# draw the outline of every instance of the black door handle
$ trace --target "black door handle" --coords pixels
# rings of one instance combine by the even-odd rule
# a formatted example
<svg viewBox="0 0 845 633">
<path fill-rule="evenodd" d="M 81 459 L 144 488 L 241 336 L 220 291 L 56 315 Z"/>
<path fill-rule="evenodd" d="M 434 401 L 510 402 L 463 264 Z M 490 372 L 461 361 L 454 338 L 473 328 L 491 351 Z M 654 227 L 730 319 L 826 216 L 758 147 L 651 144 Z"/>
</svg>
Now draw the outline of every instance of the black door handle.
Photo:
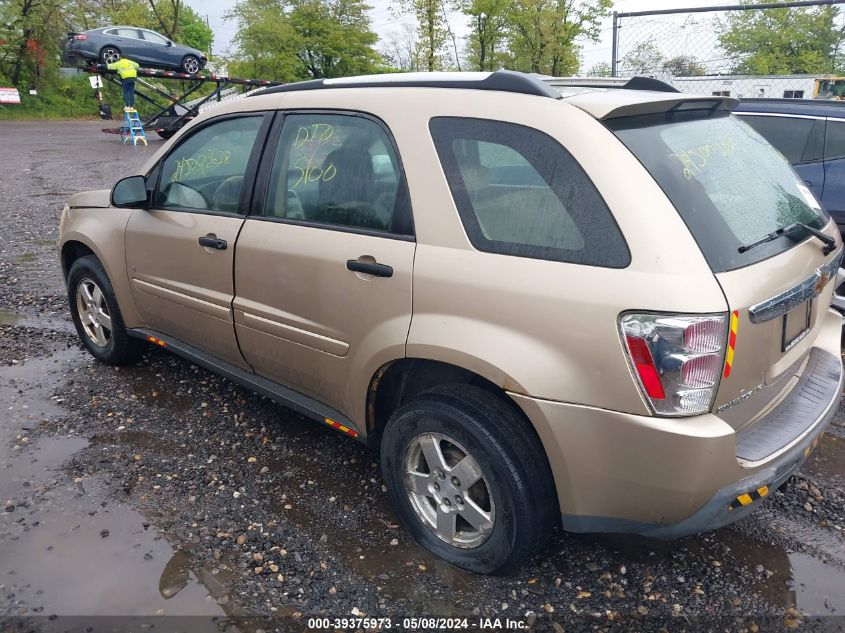
<svg viewBox="0 0 845 633">
<path fill-rule="evenodd" d="M 226 250 L 227 246 L 226 240 L 220 239 L 210 236 L 199 237 L 198 241 L 199 245 L 206 247 L 213 248 L 217 250 Z"/>
<path fill-rule="evenodd" d="M 362 262 L 357 260 L 347 260 L 346 266 L 348 270 L 380 277 L 392 277 L 393 273 L 393 268 L 387 265 L 376 263 Z"/>
</svg>

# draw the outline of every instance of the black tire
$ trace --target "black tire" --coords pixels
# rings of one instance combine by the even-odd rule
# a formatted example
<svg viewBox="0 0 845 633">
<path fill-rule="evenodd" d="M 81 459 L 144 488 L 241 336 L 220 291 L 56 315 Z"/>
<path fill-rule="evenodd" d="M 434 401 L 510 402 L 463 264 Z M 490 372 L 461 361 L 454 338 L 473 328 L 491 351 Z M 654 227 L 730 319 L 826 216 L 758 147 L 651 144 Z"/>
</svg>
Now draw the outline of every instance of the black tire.
<svg viewBox="0 0 845 633">
<path fill-rule="evenodd" d="M 477 573 L 511 573 L 546 545 L 550 534 L 560 518 L 552 476 L 543 447 L 529 423 L 511 406 L 487 391 L 471 385 L 445 385 L 425 392 L 397 410 L 386 425 L 381 444 L 381 466 L 389 497 L 404 526 L 418 544 L 455 566 Z M 495 509 L 492 530 L 483 542 L 469 549 L 455 546 L 438 537 L 434 529 L 421 518 L 411 501 L 405 486 L 406 453 L 420 435 L 431 433 L 452 438 L 474 458 L 480 468 Z"/>
<path fill-rule="evenodd" d="M 202 64 L 200 59 L 193 55 L 188 55 L 183 58 L 182 65 L 182 71 L 189 74 L 196 74 L 202 70 Z"/>
<path fill-rule="evenodd" d="M 93 254 L 76 260 L 71 267 L 68 275 L 67 284 L 69 305 L 74 325 L 82 343 L 91 354 L 101 362 L 112 365 L 125 365 L 134 363 L 142 354 L 146 346 L 143 341 L 130 337 L 127 333 L 112 285 L 100 261 Z M 86 331 L 83 325 L 77 298 L 77 291 L 81 285 L 93 282 L 100 290 L 111 321 L 111 327 L 105 346 L 98 345 Z"/>
<path fill-rule="evenodd" d="M 100 63 L 105 64 L 111 63 L 120 59 L 122 55 L 120 49 L 115 46 L 108 45 L 102 48 L 99 55 Z M 111 58 L 116 54 L 116 59 Z"/>
</svg>

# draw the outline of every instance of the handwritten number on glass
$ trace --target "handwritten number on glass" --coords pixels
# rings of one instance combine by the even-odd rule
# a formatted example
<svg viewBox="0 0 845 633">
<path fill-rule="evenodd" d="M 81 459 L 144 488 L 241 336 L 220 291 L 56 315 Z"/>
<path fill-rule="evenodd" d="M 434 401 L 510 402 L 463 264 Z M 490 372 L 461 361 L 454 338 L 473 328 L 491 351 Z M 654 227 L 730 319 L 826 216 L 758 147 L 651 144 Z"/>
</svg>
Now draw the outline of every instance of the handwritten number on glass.
<svg viewBox="0 0 845 633">
<path fill-rule="evenodd" d="M 699 146 L 669 154 L 669 158 L 679 161 L 683 168 L 683 175 L 689 181 L 694 175 L 698 175 L 704 172 L 712 159 L 720 157 L 726 158 L 732 154 L 734 150 L 734 138 L 727 136 Z"/>
</svg>

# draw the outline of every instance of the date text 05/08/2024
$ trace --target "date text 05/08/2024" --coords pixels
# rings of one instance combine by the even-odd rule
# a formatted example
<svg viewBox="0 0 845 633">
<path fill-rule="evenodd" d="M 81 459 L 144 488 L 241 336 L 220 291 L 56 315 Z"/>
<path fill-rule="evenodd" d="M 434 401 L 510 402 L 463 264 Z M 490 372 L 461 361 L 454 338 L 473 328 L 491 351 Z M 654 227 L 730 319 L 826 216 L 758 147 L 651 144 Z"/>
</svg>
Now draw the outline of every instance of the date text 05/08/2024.
<svg viewBox="0 0 845 633">
<path fill-rule="evenodd" d="M 506 618 L 456 618 L 412 617 L 399 619 L 368 617 L 344 617 L 342 618 L 309 618 L 307 622 L 307 628 L 314 630 L 350 630 L 367 629 L 386 630 L 390 629 L 411 630 L 429 630 L 433 629 L 450 630 L 523 630 L 528 626 L 525 620 Z"/>
</svg>

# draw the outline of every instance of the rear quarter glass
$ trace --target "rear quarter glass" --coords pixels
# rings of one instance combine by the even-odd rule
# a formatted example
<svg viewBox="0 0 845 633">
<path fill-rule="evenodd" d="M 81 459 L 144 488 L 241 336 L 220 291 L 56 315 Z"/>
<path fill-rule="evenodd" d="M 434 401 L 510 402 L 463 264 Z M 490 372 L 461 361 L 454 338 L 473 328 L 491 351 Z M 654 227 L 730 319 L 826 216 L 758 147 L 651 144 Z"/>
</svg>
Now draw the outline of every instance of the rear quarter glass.
<svg viewBox="0 0 845 633">
<path fill-rule="evenodd" d="M 784 157 L 750 126 L 729 113 L 700 110 L 610 120 L 607 125 L 641 162 L 665 192 L 685 222 L 714 272 L 723 272 L 747 266 L 784 252 L 807 237 L 801 232 L 783 237 L 740 254 L 739 247 L 756 241 L 779 228 L 799 222 L 821 229 L 829 218 Z"/>
<path fill-rule="evenodd" d="M 454 201 L 470 242 L 479 251 L 522 257 L 613 268 L 626 268 L 631 262 L 629 249 L 613 216 L 591 180 L 571 154 L 552 137 L 534 128 L 506 122 L 472 118 L 437 117 L 430 120 L 429 128 Z"/>
</svg>

